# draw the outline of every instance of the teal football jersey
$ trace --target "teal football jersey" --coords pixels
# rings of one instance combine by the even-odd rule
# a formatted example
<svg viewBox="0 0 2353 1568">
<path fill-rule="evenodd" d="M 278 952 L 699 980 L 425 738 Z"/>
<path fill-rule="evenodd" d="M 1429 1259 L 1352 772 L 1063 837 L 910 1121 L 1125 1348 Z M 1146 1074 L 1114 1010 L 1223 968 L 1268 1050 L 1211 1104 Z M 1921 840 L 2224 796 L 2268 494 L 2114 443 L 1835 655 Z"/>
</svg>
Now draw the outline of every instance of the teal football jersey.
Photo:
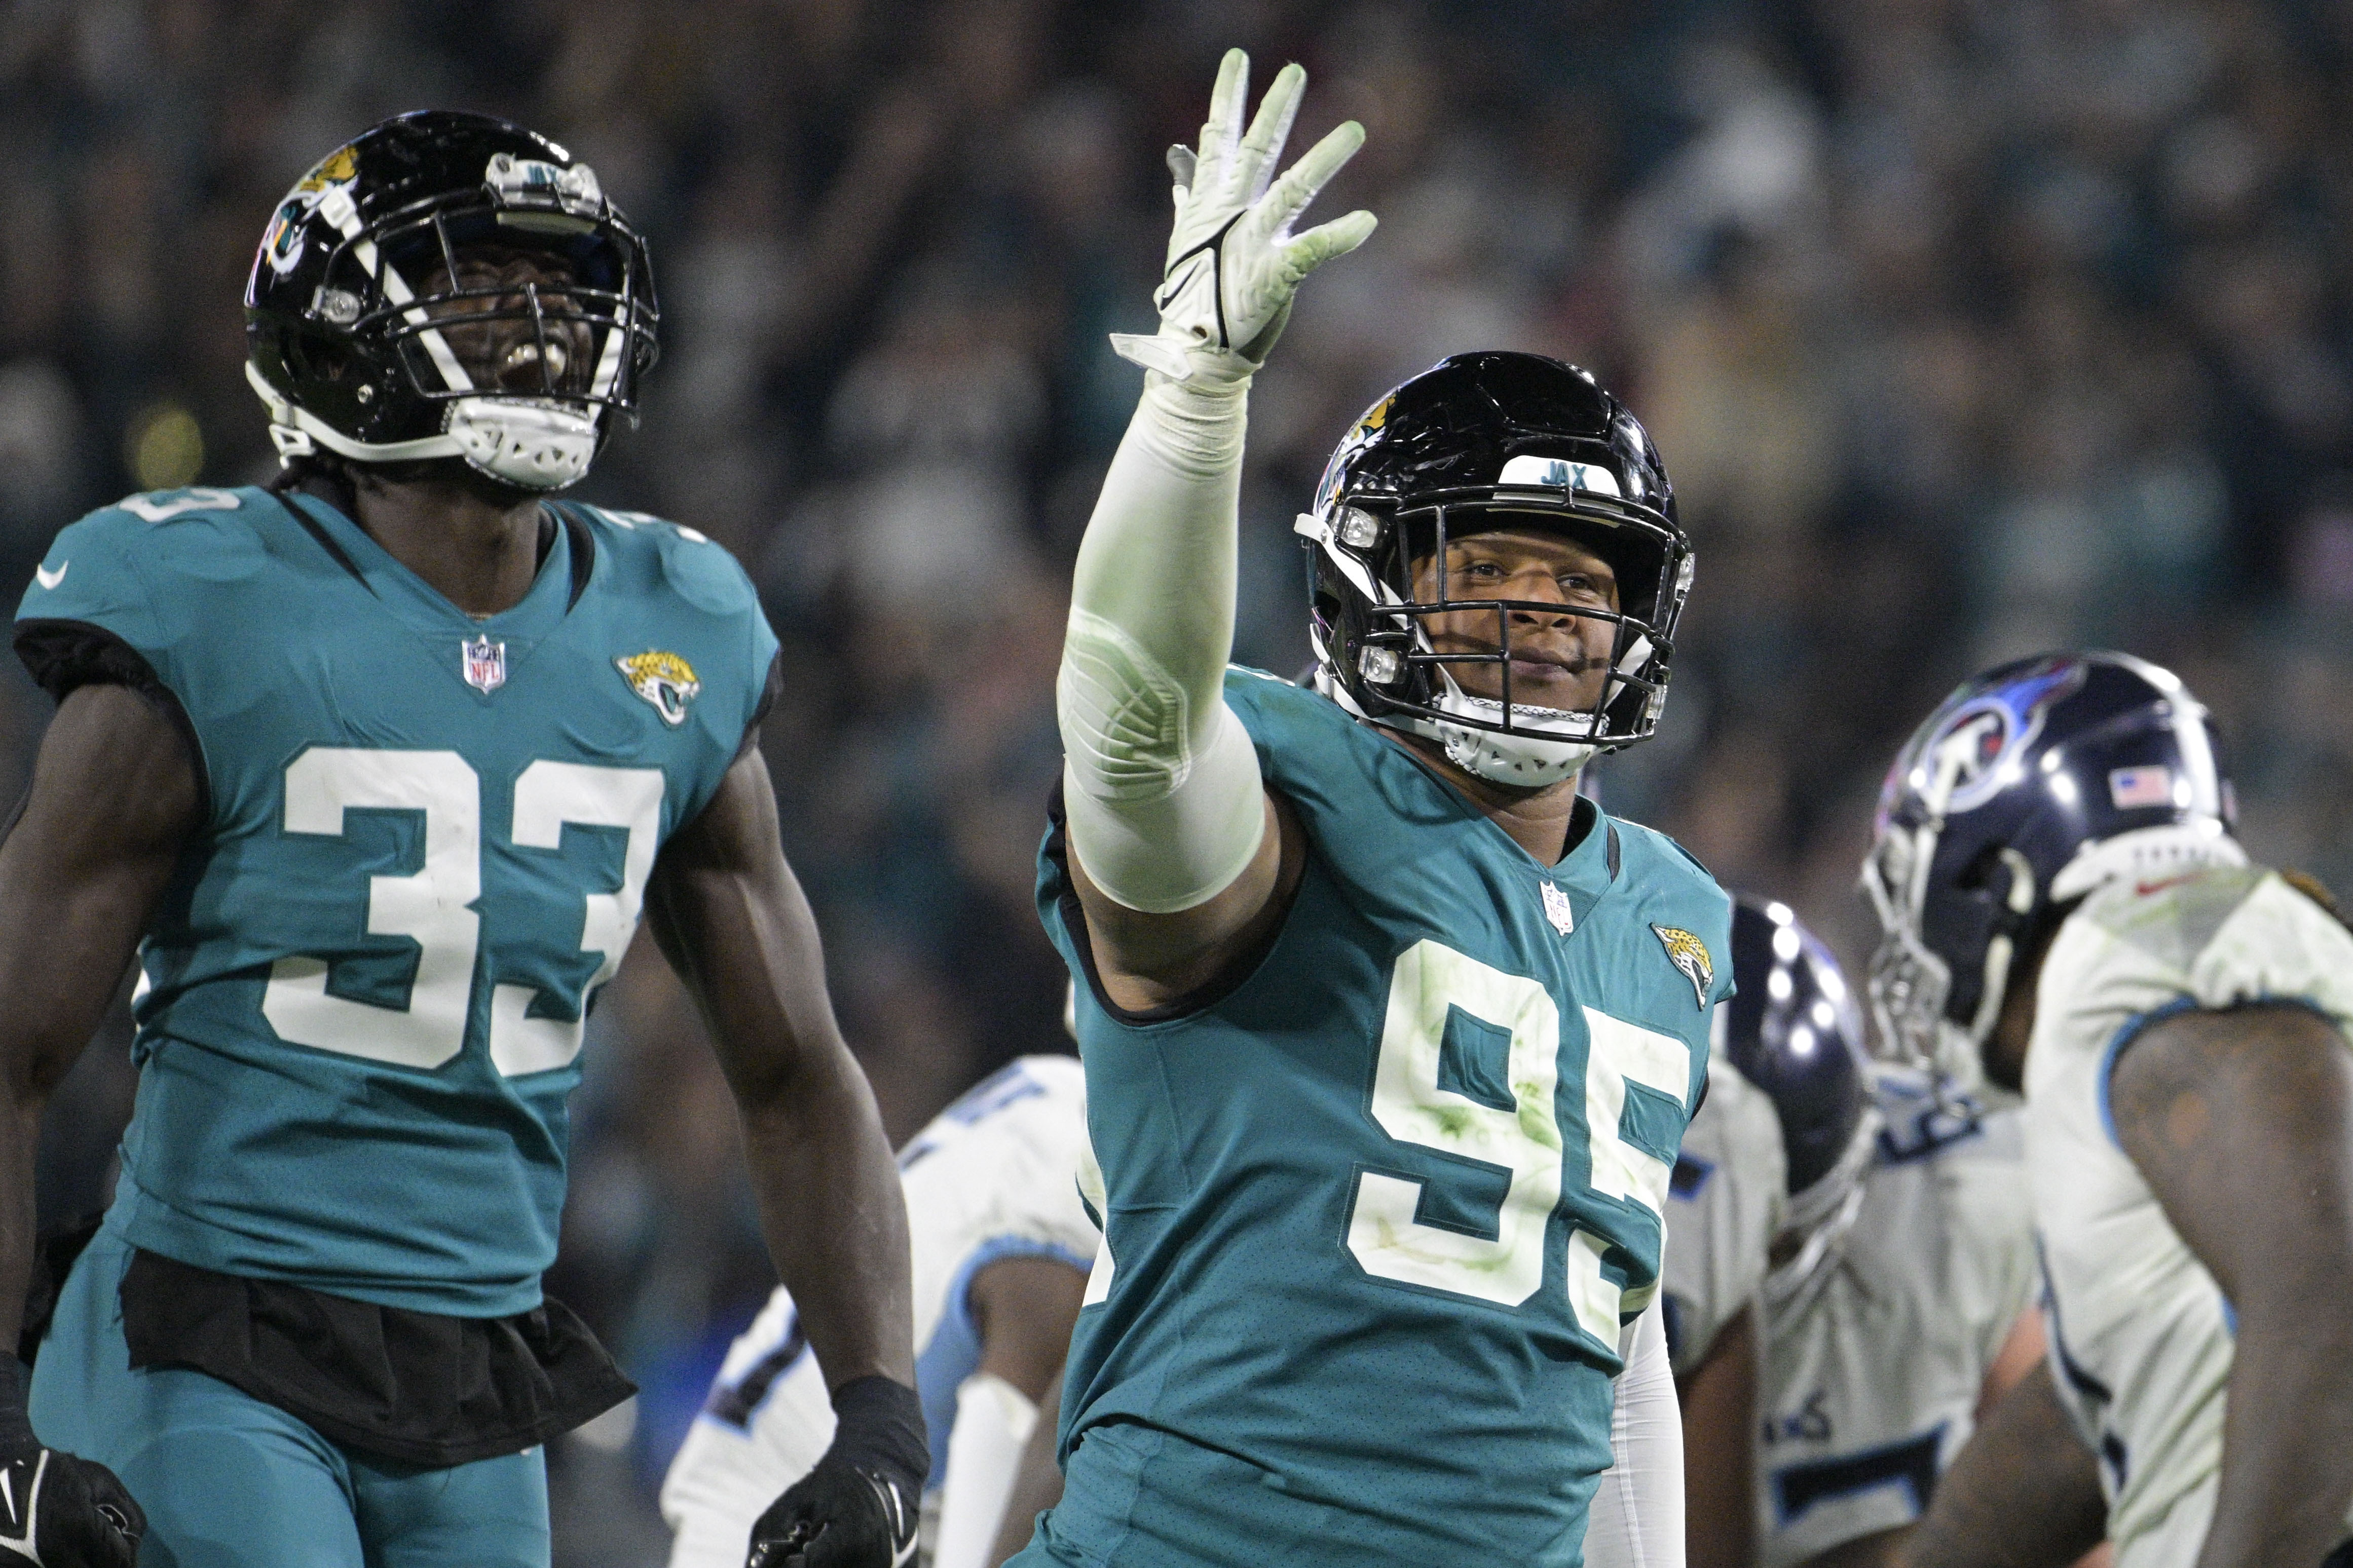
<svg viewBox="0 0 2353 1568">
<path fill-rule="evenodd" d="M 134 1009 L 139 1086 L 110 1226 L 132 1244 L 202 1268 L 290 1282 L 389 1306 L 475 1317 L 529 1310 L 555 1250 L 566 1161 L 567 1111 L 586 1006 L 623 958 L 659 847 L 712 797 L 757 714 L 776 646 L 747 579 L 729 554 L 689 529 L 570 504 L 534 584 L 518 605 L 479 623 L 455 608 L 325 501 L 253 489 L 195 489 L 129 498 L 60 531 L 18 611 L 19 649 L 93 636 L 128 647 L 179 702 L 199 756 L 206 816 L 148 926 Z"/>
<path fill-rule="evenodd" d="M 1315 693 L 1254 671 L 1232 671 L 1225 693 L 1254 740 L 1264 778 L 1297 810 L 1312 847 L 1295 902 L 1268 952 L 1233 990 L 1179 1017 L 1116 1013 L 1100 994 L 1058 829 L 1040 855 L 1040 912 L 1072 972 L 1106 1238 L 1070 1356 L 1063 1418 L 1068 1488 L 1034 1552 L 1093 1563 L 1578 1563 L 1588 1499 L 1606 1466 L 1620 1331 L 1657 1290 L 1668 1174 L 1705 1074 L 1711 1007 L 1728 994 L 1729 900 L 1672 840 L 1580 805 L 1587 830 L 1560 864 L 1544 868 L 1408 751 Z"/>
</svg>

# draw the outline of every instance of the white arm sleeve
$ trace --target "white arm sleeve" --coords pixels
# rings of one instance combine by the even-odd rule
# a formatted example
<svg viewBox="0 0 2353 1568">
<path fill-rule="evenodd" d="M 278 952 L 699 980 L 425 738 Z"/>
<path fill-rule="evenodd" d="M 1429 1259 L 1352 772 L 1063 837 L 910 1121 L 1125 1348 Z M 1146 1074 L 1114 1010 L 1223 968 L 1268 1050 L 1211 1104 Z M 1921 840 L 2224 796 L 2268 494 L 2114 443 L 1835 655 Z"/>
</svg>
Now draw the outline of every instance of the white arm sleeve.
<svg viewBox="0 0 2353 1568">
<path fill-rule="evenodd" d="M 1662 1310 L 1654 1301 L 1620 1339 L 1627 1369 L 1617 1379 L 1611 1433 L 1612 1466 L 1602 1476 L 1589 1511 L 1584 1560 L 1588 1568 L 1683 1568 L 1685 1560 L 1684 1491 L 1681 1415 L 1668 1360 Z"/>
<path fill-rule="evenodd" d="M 976 1373 L 958 1386 L 955 1415 L 949 1439 L 937 1533 L 932 1558 L 933 1568 L 984 1568 L 1001 1526 L 1025 1446 L 1038 1422 L 1038 1407 L 1009 1384 L 991 1373 Z"/>
<path fill-rule="evenodd" d="M 1057 697 L 1065 756 L 1065 798 L 1071 847 L 1096 887 L 1124 906 L 1157 914 L 1194 908 L 1229 885 L 1256 856 L 1265 829 L 1262 785 L 1252 743 L 1221 695 L 1233 627 L 1238 494 L 1249 383 L 1174 383 L 1154 372 L 1110 470 L 1080 550 Z"/>
</svg>

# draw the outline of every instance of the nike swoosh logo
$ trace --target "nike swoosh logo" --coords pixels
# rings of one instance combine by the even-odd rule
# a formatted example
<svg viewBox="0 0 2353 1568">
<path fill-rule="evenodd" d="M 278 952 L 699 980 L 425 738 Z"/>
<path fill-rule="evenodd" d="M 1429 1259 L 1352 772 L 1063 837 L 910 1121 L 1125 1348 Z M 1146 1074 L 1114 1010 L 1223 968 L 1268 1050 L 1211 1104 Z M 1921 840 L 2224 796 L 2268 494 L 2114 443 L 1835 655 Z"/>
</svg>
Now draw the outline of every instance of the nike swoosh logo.
<svg viewBox="0 0 2353 1568">
<path fill-rule="evenodd" d="M 37 567 L 36 575 L 40 586 L 46 590 L 53 590 L 63 581 L 70 564 L 69 561 L 62 563 L 53 572 L 44 567 Z"/>
</svg>

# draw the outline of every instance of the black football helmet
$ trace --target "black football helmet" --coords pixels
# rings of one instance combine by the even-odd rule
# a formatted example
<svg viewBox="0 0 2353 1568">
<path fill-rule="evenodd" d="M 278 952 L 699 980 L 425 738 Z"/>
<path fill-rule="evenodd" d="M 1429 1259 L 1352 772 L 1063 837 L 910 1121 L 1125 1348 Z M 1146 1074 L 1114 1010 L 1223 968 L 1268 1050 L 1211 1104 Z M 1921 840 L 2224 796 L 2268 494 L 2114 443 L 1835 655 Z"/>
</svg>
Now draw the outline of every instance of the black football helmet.
<svg viewBox="0 0 2353 1568">
<path fill-rule="evenodd" d="M 1886 1048 L 1899 1058 L 1937 1070 L 1966 1090 L 1987 1082 L 1982 1050 L 1998 1020 L 2012 962 L 2049 922 L 2098 885 L 2121 877 L 2160 878 L 2205 865 L 2242 863 L 2232 798 L 2203 709 L 2171 672 L 2124 654 L 2076 651 L 2008 663 L 1960 687 L 1915 731 L 1883 783 L 1862 880 L 1884 931 L 1867 984 Z"/>
<path fill-rule="evenodd" d="M 1313 599 L 1310 632 L 1322 689 L 1364 718 L 1440 741 L 1456 764 L 1497 782 L 1535 787 L 1571 776 L 1592 754 L 1644 739 L 1654 731 L 1668 684 L 1675 629 L 1695 569 L 1662 459 L 1639 421 L 1585 371 L 1537 354 L 1490 352 L 1456 355 L 1403 383 L 1364 414 L 1328 461 L 1314 505 L 1295 524 L 1309 551 Z M 1573 712 L 1511 700 L 1512 613 L 1561 614 L 1562 605 L 1450 597 L 1444 570 L 1447 541 L 1482 531 L 1530 526 L 1556 530 L 1602 555 L 1619 577 L 1620 610 L 1577 609 L 1571 613 L 1615 624 L 1611 675 L 1591 709 Z M 1423 626 L 1429 616 L 1464 610 L 1493 613 L 1496 653 L 1440 657 Z M 1494 662 L 1504 671 L 1501 701 L 1465 694 L 1448 666 Z M 1412 566 L 1435 552 L 1439 597 L 1417 599 Z"/>
<path fill-rule="evenodd" d="M 1862 1177 L 1873 1161 L 1882 1120 L 1874 1102 L 1860 1006 L 1834 956 L 1784 903 L 1736 898 L 1731 935 L 1736 995 L 1716 1012 L 1721 1044 L 1734 1068 L 1770 1100 L 1779 1122 L 1786 1163 L 1788 1210 L 1777 1239 L 1788 1256 L 1767 1278 L 1767 1295 L 1781 1300 L 1813 1277 L 1858 1212 Z"/>
<path fill-rule="evenodd" d="M 616 413 L 634 421 L 638 380 L 656 359 L 658 307 L 645 243 L 602 193 L 592 169 L 544 137 L 486 115 L 428 110 L 376 125 L 311 168 L 281 202 L 258 250 L 246 291 L 249 382 L 269 410 L 272 437 L 283 461 L 322 448 L 356 462 L 396 462 L 452 457 L 512 487 L 556 490 L 584 477 Z M 499 269 L 522 264 L 520 282 L 499 279 Z"/>
</svg>

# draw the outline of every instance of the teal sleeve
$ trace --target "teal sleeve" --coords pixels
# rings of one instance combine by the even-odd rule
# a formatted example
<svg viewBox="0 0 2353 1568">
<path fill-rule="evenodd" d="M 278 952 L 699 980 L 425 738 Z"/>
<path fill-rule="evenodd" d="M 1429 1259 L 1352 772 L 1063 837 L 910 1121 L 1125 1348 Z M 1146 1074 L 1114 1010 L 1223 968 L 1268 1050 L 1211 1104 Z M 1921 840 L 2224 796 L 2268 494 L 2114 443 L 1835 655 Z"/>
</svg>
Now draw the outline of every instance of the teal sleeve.
<svg viewBox="0 0 2353 1568">
<path fill-rule="evenodd" d="M 57 535 L 23 596 L 16 615 L 19 651 L 37 679 L 61 697 L 49 674 L 36 663 L 40 639 L 26 633 L 62 626 L 97 628 L 142 656 L 159 677 L 164 677 L 174 639 L 158 611 L 134 556 L 132 531 L 144 526 L 119 508 L 106 508 L 69 525 Z"/>
</svg>

